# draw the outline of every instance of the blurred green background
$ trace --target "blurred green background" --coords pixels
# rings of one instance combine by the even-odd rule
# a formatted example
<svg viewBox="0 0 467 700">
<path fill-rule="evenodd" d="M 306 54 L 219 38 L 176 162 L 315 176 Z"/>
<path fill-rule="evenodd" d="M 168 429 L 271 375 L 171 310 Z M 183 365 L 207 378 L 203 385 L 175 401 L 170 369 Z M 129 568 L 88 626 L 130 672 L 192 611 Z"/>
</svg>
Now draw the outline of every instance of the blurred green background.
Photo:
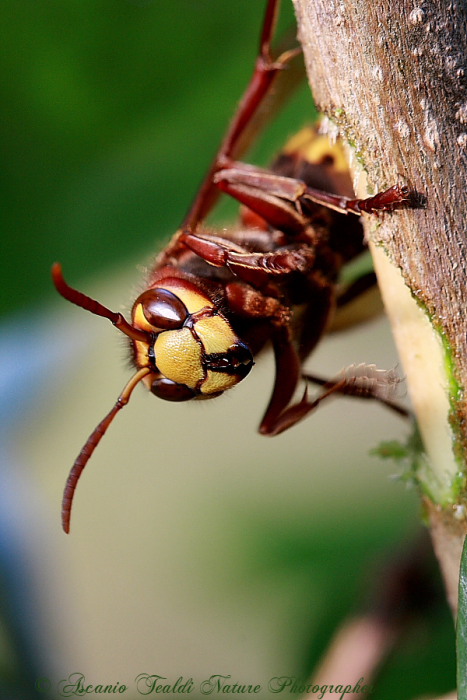
<svg viewBox="0 0 467 700">
<path fill-rule="evenodd" d="M 264 3 L 260 0 L 65 0 L 2 0 L 0 12 L 3 31 L 0 61 L 2 116 L 2 308 L 5 345 L 1 364 L 3 424 L 8 448 L 2 454 L 0 557 L 3 570 L 0 647 L 0 697 L 19 700 L 45 696 L 33 690 L 35 677 L 50 676 L 53 688 L 71 672 L 84 672 L 89 682 L 131 682 L 139 672 L 205 677 L 213 673 L 229 673 L 239 681 L 264 683 L 270 675 L 309 675 L 342 618 L 354 610 L 379 563 L 417 531 L 420 518 L 416 494 L 389 480 L 394 468 L 367 456 L 380 440 L 406 436 L 407 426 L 381 409 L 343 399 L 272 442 L 254 433 L 273 382 L 271 360 L 260 363 L 246 384 L 217 402 L 179 407 L 138 393 L 100 447 L 79 489 L 70 538 L 59 531 L 58 511 L 66 473 L 88 433 L 111 406 L 127 377 L 114 329 L 58 299 L 50 282 L 50 263 L 59 259 L 70 282 L 117 310 L 132 300 L 129 291 L 141 277 L 136 265 L 145 263 L 179 226 L 253 68 Z M 441 604 L 428 620 L 415 626 L 385 670 L 376 696 L 384 700 L 449 690 L 454 684 L 453 629 L 448 610 Z M 316 354 L 312 369 L 329 376 L 352 362 L 369 361 L 388 368 L 397 362 L 385 322 L 325 342 Z M 285 139 L 315 115 L 306 85 L 263 136 L 251 157 L 265 164 Z M 283 2 L 282 29 L 294 24 L 291 2 Z M 219 219 L 234 217 L 235 205 L 221 205 Z"/>
<path fill-rule="evenodd" d="M 250 75 L 257 47 L 262 5 L 259 1 L 176 0 L 171 2 L 118 0 L 54 0 L 16 2 L 5 0 L 1 6 L 3 36 L 0 63 L 2 102 L 2 163 L 1 180 L 4 253 L 1 257 L 2 280 L 9 293 L 2 297 L 2 313 L 38 305 L 43 295 L 52 295 L 49 273 L 51 262 L 60 259 L 70 279 L 79 280 L 127 259 L 131 265 L 138 256 L 153 251 L 174 232 L 184 216 Z M 286 135 L 294 132 L 293 112 L 303 122 L 311 112 L 311 100 L 304 90 L 282 119 Z M 277 126 L 264 151 L 271 157 L 284 137 L 284 130 Z M 286 1 L 281 24 L 293 27 L 292 6 Z"/>
</svg>

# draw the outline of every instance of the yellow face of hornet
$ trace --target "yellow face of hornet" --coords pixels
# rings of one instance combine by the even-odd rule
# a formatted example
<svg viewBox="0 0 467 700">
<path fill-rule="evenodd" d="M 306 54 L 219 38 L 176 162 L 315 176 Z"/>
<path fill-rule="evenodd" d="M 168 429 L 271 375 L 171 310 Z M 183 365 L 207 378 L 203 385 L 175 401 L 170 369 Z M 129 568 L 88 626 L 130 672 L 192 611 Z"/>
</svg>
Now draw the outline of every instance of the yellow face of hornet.
<svg viewBox="0 0 467 700">
<path fill-rule="evenodd" d="M 205 398 L 216 396 L 238 383 L 251 370 L 253 359 L 249 348 L 237 337 L 228 321 L 205 293 L 185 279 L 164 279 L 164 287 L 154 287 L 142 293 L 135 302 L 132 313 L 134 327 L 151 334 L 149 343 L 138 340 L 134 341 L 135 361 L 138 368 L 149 366 L 153 371 L 143 380 L 151 392 L 163 399 L 181 401 L 196 397 Z"/>
</svg>

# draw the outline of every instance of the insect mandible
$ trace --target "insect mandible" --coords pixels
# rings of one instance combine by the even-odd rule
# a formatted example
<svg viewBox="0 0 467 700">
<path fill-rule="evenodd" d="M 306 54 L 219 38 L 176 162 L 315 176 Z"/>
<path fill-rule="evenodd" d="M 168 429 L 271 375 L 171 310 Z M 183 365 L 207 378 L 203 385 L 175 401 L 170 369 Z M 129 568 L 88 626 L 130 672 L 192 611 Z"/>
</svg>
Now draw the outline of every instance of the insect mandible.
<svg viewBox="0 0 467 700">
<path fill-rule="evenodd" d="M 372 365 L 353 365 L 333 380 L 325 381 L 303 372 L 302 364 L 322 336 L 336 306 L 356 295 L 357 289 L 337 287 L 341 268 L 365 249 L 363 230 L 357 216 L 392 210 L 411 201 L 409 188 L 398 185 L 367 199 L 353 199 L 348 172 L 344 174 L 349 192 L 341 194 L 332 178 L 334 160 L 327 153 L 308 155 L 304 146 L 291 147 L 269 171 L 237 161 L 242 139 L 280 72 L 285 71 L 300 49 L 290 50 L 273 59 L 271 45 L 280 0 L 267 0 L 259 51 L 252 76 L 232 122 L 187 216 L 167 247 L 159 255 L 146 280 L 146 288 L 132 305 L 131 322 L 66 283 L 59 263 L 53 265 L 52 278 L 59 293 L 70 302 L 112 322 L 129 340 L 135 371 L 113 407 L 89 437 L 75 461 L 67 480 L 62 503 L 62 526 L 69 533 L 73 498 L 80 475 L 116 414 L 127 404 L 136 385 L 142 383 L 156 396 L 171 401 L 216 397 L 240 382 L 251 371 L 255 358 L 267 343 L 272 344 L 275 360 L 275 378 L 271 396 L 259 428 L 263 435 L 277 435 L 307 417 L 326 397 L 339 393 L 377 399 L 403 413 L 389 398 L 387 388 L 397 382 L 394 373 L 377 370 Z M 245 206 L 239 228 L 218 235 L 203 229 L 202 223 L 213 207 L 221 190 Z M 310 399 L 307 388 L 310 381 L 321 386 L 318 395 Z M 292 400 L 301 380 L 306 383 L 301 401 Z M 315 150 L 319 139 L 312 131 L 304 138 Z"/>
</svg>

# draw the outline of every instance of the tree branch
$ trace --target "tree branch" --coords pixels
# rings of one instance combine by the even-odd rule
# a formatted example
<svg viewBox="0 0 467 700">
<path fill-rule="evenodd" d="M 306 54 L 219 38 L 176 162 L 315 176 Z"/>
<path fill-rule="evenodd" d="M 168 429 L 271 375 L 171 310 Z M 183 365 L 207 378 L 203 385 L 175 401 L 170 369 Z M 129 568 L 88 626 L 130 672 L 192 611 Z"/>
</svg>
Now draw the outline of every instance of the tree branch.
<svg viewBox="0 0 467 700">
<path fill-rule="evenodd" d="M 319 109 L 329 118 L 352 148 L 359 197 L 402 181 L 426 197 L 426 208 L 386 215 L 379 223 L 367 218 L 366 228 L 375 256 L 375 264 L 428 457 L 426 466 L 417 473 L 433 525 L 436 548 L 446 579 L 451 604 L 455 609 L 460 550 L 467 527 L 464 512 L 467 447 L 467 400 L 463 392 L 467 384 L 467 249 L 466 244 L 467 176 L 467 5 L 459 0 L 448 3 L 428 0 L 417 6 L 407 0 L 385 0 L 374 4 L 366 0 L 294 0 L 310 83 Z"/>
</svg>

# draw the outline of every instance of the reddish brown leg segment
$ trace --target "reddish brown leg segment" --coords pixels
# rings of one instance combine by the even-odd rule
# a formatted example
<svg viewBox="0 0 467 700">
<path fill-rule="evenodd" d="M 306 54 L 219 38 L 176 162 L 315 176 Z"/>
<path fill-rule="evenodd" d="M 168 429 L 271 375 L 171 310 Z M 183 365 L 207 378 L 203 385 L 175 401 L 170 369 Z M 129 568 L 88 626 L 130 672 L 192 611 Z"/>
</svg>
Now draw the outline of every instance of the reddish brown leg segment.
<svg viewBox="0 0 467 700">
<path fill-rule="evenodd" d="M 396 185 L 367 199 L 353 199 L 308 187 L 303 181 L 282 176 L 241 163 L 232 161 L 216 174 L 214 179 L 219 188 L 233 196 L 265 219 L 274 227 L 300 232 L 303 228 L 306 217 L 306 205 L 312 203 L 327 207 L 340 213 L 360 215 L 364 212 L 374 214 L 392 210 L 412 200 L 412 195 L 406 186 Z"/>
<path fill-rule="evenodd" d="M 214 180 L 219 189 L 233 197 L 265 220 L 272 227 L 292 235 L 301 233 L 307 224 L 306 219 L 297 208 L 296 203 L 305 190 L 304 182 L 270 173 L 239 163 L 235 163 L 235 168 L 223 169 L 216 174 Z"/>
<path fill-rule="evenodd" d="M 261 253 L 238 252 L 229 248 L 228 244 L 219 243 L 219 239 L 209 238 L 188 233 L 181 235 L 180 240 L 195 253 L 214 266 L 227 267 L 233 271 L 238 277 L 242 278 L 242 271 L 249 270 L 248 281 L 251 281 L 251 271 L 256 271 L 270 275 L 282 275 L 297 271 L 303 272 L 311 268 L 316 256 L 309 246 L 302 246 L 295 249 L 280 249 L 276 251 Z"/>
<path fill-rule="evenodd" d="M 241 138 L 269 90 L 275 77 L 301 49 L 286 52 L 273 61 L 271 54 L 271 46 L 280 0 L 268 0 L 260 41 L 259 55 L 257 59 L 252 77 L 228 131 L 206 176 L 195 200 L 183 224 L 183 228 L 195 230 L 198 223 L 205 218 L 212 207 L 219 193 L 213 181 L 214 174 L 223 167 L 224 162 L 238 156 L 237 152 Z"/>
<path fill-rule="evenodd" d="M 322 383 L 322 393 L 312 400 L 308 400 L 308 389 L 306 388 L 301 400 L 287 407 L 288 401 L 281 412 L 271 410 L 271 403 L 260 426 L 260 432 L 265 435 L 272 436 L 280 434 L 302 420 L 326 399 L 337 393 L 375 400 L 379 401 L 404 417 L 410 415 L 407 411 L 390 400 L 390 395 L 394 392 L 394 388 L 400 381 L 394 371 L 379 370 L 373 365 L 353 365 L 344 370 L 339 377 Z M 320 379 L 309 376 L 311 380 L 321 384 Z M 303 375 L 306 380 L 308 375 Z"/>
<path fill-rule="evenodd" d="M 353 373 L 357 369 L 357 380 L 351 378 L 338 392 L 344 395 L 365 399 L 375 400 L 393 411 L 403 417 L 408 418 L 412 416 L 412 412 L 396 402 L 392 401 L 390 397 L 399 381 L 393 370 L 378 370 L 372 365 L 353 365 L 347 372 L 351 369 Z M 302 378 L 313 383 L 323 387 L 328 387 L 335 384 L 335 380 L 330 380 L 307 373 L 302 375 Z M 366 377 L 362 380 L 362 370 L 366 371 Z M 377 379 L 376 372 L 381 374 L 380 380 Z"/>
<path fill-rule="evenodd" d="M 273 392 L 260 426 L 259 432 L 264 435 L 275 435 L 290 426 L 293 422 L 282 427 L 282 416 L 286 415 L 291 410 L 286 408 L 291 400 L 296 389 L 300 378 L 301 362 L 288 336 L 287 329 L 283 329 L 273 341 L 276 372 Z"/>
<path fill-rule="evenodd" d="M 324 205 L 341 213 L 351 213 L 359 215 L 363 212 L 373 214 L 386 211 L 391 211 L 411 201 L 412 195 L 408 187 L 401 185 L 395 185 L 390 188 L 371 197 L 364 199 L 351 199 L 327 193 L 307 187 L 304 195 L 300 198 L 300 202 L 304 203 L 308 200 L 318 204 Z"/>
<path fill-rule="evenodd" d="M 290 316 L 290 311 L 286 306 L 282 305 L 278 299 L 264 294 L 250 285 L 242 282 L 232 282 L 226 286 L 226 294 L 229 306 L 238 316 L 250 319 L 269 320 L 277 327 L 283 327 L 288 323 Z"/>
</svg>

